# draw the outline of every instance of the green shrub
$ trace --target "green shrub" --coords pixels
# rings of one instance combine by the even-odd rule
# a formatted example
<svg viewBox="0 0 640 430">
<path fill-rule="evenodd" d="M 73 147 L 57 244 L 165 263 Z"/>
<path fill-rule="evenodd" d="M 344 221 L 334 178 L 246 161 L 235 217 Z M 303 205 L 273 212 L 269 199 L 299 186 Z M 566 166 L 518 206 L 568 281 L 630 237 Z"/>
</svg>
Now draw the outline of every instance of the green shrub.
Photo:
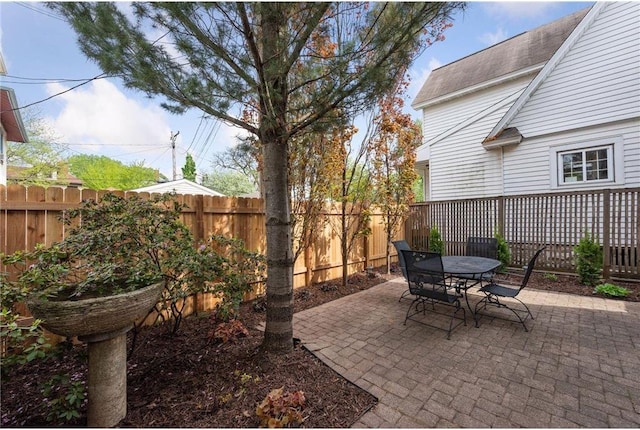
<svg viewBox="0 0 640 430">
<path fill-rule="evenodd" d="M 594 241 L 587 231 L 584 236 L 580 241 L 578 245 L 574 249 L 576 261 L 576 270 L 581 283 L 584 285 L 594 286 L 599 281 L 603 263 L 602 251 L 598 243 Z"/>
<path fill-rule="evenodd" d="M 550 281 L 555 282 L 558 280 L 557 274 L 546 272 L 543 274 L 543 278 Z"/>
<path fill-rule="evenodd" d="M 0 337 L 4 351 L 4 355 L 0 361 L 0 370 L 3 378 L 13 365 L 21 365 L 36 359 L 44 358 L 51 347 L 44 335 L 44 330 L 41 326 L 41 320 L 35 319 L 28 325 L 21 324 L 22 315 L 15 311 L 15 304 L 24 301 L 28 293 L 28 289 L 22 285 L 7 280 L 8 272 L 0 272 Z M 12 257 L 0 254 L 0 260 L 5 264 L 11 264 Z"/>
<path fill-rule="evenodd" d="M 175 263 L 167 273 L 167 287 L 163 292 L 163 299 L 155 307 L 158 318 L 164 321 L 164 314 L 169 313 L 171 320 L 170 328 L 172 333 L 177 333 L 179 329 L 187 303 L 186 298 L 199 293 L 212 293 L 221 299 L 216 312 L 217 317 L 224 321 L 228 321 L 236 317 L 238 309 L 244 294 L 250 291 L 253 287 L 254 283 L 262 281 L 265 277 L 266 267 L 266 258 L 260 253 L 247 250 L 242 240 L 217 235 L 213 235 L 196 249 L 192 247 L 184 250 L 179 259 L 175 258 L 171 261 Z"/>
<path fill-rule="evenodd" d="M 444 244 L 441 238 L 441 236 L 437 226 L 435 225 L 431 227 L 429 232 L 428 247 L 428 252 L 435 252 L 444 255 Z"/>
<path fill-rule="evenodd" d="M 495 231 L 494 236 L 497 241 L 497 259 L 503 264 L 498 268 L 498 272 L 504 272 L 506 268 L 510 263 L 511 256 L 508 244 L 504 238 L 499 232 Z"/>
<path fill-rule="evenodd" d="M 606 284 L 601 284 L 596 286 L 593 293 L 603 294 L 607 296 L 614 297 L 625 297 L 629 294 L 629 290 L 623 287 L 608 283 L 604 283 Z"/>
<path fill-rule="evenodd" d="M 47 416 L 47 421 L 55 423 L 64 423 L 80 417 L 80 410 L 85 402 L 85 385 L 79 381 L 72 381 L 68 374 L 57 374 L 42 385 L 42 393 L 49 403 L 47 405 L 49 412 Z"/>
</svg>

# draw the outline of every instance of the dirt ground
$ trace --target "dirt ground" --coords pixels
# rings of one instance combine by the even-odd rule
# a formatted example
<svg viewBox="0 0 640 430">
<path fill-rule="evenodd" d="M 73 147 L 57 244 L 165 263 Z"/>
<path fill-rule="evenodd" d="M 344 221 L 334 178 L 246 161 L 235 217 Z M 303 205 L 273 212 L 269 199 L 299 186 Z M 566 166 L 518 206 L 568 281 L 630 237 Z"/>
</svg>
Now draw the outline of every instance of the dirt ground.
<svg viewBox="0 0 640 430">
<path fill-rule="evenodd" d="M 120 427 L 257 427 L 256 405 L 273 389 L 283 387 L 285 391 L 304 391 L 303 427 L 348 427 L 377 402 L 375 398 L 347 381 L 323 364 L 300 345 L 287 355 L 265 355 L 259 348 L 263 334 L 256 328 L 264 319 L 263 303 L 257 301 L 241 305 L 240 319 L 248 329 L 248 336 L 223 344 L 215 342 L 213 334 L 217 322 L 209 315 L 186 318 L 177 335 L 169 335 L 166 327 L 158 326 L 143 329 L 138 338 L 136 350 L 128 362 L 128 412 Z M 47 422 L 46 417 L 52 406 L 42 395 L 42 384 L 56 374 L 68 373 L 73 381 L 85 381 L 87 356 L 85 345 L 61 345 L 57 352 L 44 360 L 37 360 L 11 370 L 1 382 L 1 427 L 81 426 L 86 424 L 86 403 L 79 409 L 80 417 L 67 421 Z M 296 312 L 366 289 L 397 276 L 397 272 L 390 275 L 367 276 L 363 273 L 352 275 L 347 287 L 342 287 L 336 282 L 327 282 L 295 290 L 295 308 Z M 574 276 L 534 273 L 528 287 L 592 296 L 592 288 L 580 285 Z M 640 283 L 615 282 L 633 291 L 625 300 L 640 301 Z M 516 275 L 509 275 L 507 281 L 519 282 Z"/>
</svg>

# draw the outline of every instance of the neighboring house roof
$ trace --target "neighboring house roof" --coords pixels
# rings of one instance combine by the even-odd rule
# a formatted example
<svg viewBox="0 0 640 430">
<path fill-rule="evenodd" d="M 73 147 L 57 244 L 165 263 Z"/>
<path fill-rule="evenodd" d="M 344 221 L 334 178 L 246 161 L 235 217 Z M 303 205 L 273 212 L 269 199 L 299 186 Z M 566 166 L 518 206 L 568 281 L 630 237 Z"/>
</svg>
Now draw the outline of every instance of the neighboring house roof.
<svg viewBox="0 0 640 430">
<path fill-rule="evenodd" d="M 245 194 L 240 195 L 237 197 L 248 198 L 261 198 L 260 192 L 258 191 L 253 191 L 253 192 Z"/>
<path fill-rule="evenodd" d="M 83 181 L 70 173 L 65 171 L 60 172 L 55 172 L 50 177 L 44 178 L 53 184 L 57 184 L 63 182 L 68 183 L 68 186 L 77 188 L 82 187 Z M 7 180 L 12 181 L 19 181 L 25 179 L 29 172 L 30 167 L 14 166 L 7 166 Z"/>
<path fill-rule="evenodd" d="M 0 87 L 0 121 L 7 134 L 7 141 L 20 142 L 24 143 L 29 141 L 27 135 L 20 113 L 17 109 L 19 106 L 13 89 L 5 87 Z"/>
<path fill-rule="evenodd" d="M 180 179 L 182 180 L 171 181 L 131 190 L 137 192 L 161 193 L 170 192 L 174 192 L 178 194 L 208 195 L 213 196 L 224 196 L 224 195 L 208 188 L 186 179 Z"/>
<path fill-rule="evenodd" d="M 538 71 L 550 59 L 588 12 L 590 7 L 516 36 L 432 71 L 427 80 L 412 103 L 413 109 L 418 109 L 440 100 L 464 94 L 468 88 L 489 86 L 493 83 L 498 83 L 509 76 L 513 78 Z"/>
</svg>

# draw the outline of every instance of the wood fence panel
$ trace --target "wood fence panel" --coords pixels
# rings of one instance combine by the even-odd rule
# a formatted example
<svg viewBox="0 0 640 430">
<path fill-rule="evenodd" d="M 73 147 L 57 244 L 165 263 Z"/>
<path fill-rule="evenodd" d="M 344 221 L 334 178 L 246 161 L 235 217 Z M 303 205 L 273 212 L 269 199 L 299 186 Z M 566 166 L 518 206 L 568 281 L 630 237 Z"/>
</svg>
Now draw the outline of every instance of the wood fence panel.
<svg viewBox="0 0 640 430">
<path fill-rule="evenodd" d="M 26 240 L 27 218 L 27 210 L 15 210 L 7 212 L 7 228 L 3 235 L 6 237 L 6 246 L 3 253 L 10 254 L 16 251 L 28 249 Z M 6 190 L 8 202 L 23 203 L 27 203 L 27 191 L 24 187 L 13 185 L 9 185 Z"/>
<path fill-rule="evenodd" d="M 62 223 L 57 222 L 57 221 L 62 211 L 49 210 L 45 210 L 45 224 L 46 228 L 44 245 L 48 246 L 63 239 L 64 233 L 64 228 Z M 59 188 L 50 187 L 46 189 L 45 201 L 48 203 L 59 203 L 65 201 L 64 189 Z"/>
<path fill-rule="evenodd" d="M 46 243 L 46 224 L 45 213 L 38 211 L 26 211 L 26 243 L 27 249 L 33 249 L 38 243 Z M 41 203 L 45 201 L 45 189 L 42 187 L 31 187 L 28 189 L 26 201 L 33 203 Z"/>
</svg>

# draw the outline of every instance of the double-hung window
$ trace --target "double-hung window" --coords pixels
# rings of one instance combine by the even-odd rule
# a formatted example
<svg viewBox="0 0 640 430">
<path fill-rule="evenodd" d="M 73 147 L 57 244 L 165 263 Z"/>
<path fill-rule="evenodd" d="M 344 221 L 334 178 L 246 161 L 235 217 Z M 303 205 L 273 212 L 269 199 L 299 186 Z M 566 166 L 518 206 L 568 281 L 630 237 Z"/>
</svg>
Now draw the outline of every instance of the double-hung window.
<svg viewBox="0 0 640 430">
<path fill-rule="evenodd" d="M 582 183 L 587 183 L 599 181 L 614 181 L 613 151 L 613 145 L 600 146 L 582 149 L 558 152 L 558 185 Z"/>
</svg>

